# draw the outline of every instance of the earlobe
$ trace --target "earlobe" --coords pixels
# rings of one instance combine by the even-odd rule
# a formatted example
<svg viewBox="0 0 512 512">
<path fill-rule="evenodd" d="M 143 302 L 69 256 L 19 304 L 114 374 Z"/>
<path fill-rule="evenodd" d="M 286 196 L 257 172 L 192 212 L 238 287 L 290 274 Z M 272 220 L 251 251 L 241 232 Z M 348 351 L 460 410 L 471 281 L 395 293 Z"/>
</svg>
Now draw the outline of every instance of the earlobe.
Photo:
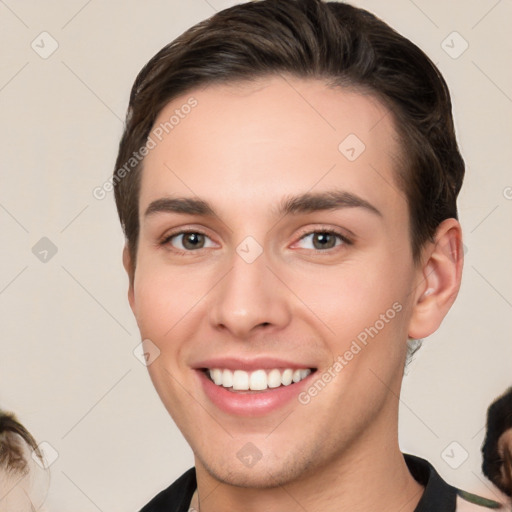
<svg viewBox="0 0 512 512">
<path fill-rule="evenodd" d="M 418 272 L 418 279 L 415 291 L 415 296 L 409 330 L 409 337 L 417 339 L 424 338 L 436 331 L 455 300 L 459 291 L 462 273 L 463 259 L 461 227 L 456 219 L 451 218 L 442 222 L 437 229 L 434 243 L 428 244 L 424 250 L 424 261 Z"/>
<path fill-rule="evenodd" d="M 122 257 L 123 261 L 123 265 L 127 273 L 129 278 L 128 299 L 132 311 L 135 315 L 134 287 L 134 270 L 132 260 L 129 249 L 127 243 L 123 250 L 123 255 Z"/>
</svg>

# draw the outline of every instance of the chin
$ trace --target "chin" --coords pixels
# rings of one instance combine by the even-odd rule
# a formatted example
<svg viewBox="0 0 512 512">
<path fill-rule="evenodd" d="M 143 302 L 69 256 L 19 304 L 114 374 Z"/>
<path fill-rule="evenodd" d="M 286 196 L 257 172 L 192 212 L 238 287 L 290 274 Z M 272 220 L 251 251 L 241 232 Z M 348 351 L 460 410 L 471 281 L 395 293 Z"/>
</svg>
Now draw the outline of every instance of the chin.
<svg viewBox="0 0 512 512">
<path fill-rule="evenodd" d="M 208 473 L 217 480 L 227 485 L 244 488 L 263 489 L 267 489 L 276 488 L 287 484 L 294 480 L 293 474 L 288 471 L 273 471 L 266 468 L 259 470 L 254 469 L 234 470 L 226 470 L 222 468 L 211 470 L 207 468 Z"/>
<path fill-rule="evenodd" d="M 284 459 L 270 461 L 264 458 L 257 462 L 251 467 L 247 467 L 236 458 L 236 466 L 231 460 L 219 463 L 220 457 L 210 457 L 213 461 L 211 464 L 203 459 L 199 459 L 200 464 L 211 477 L 225 484 L 237 487 L 259 489 L 269 489 L 281 487 L 299 479 L 305 475 L 311 468 L 311 464 L 296 456 L 288 457 L 288 460 Z"/>
</svg>

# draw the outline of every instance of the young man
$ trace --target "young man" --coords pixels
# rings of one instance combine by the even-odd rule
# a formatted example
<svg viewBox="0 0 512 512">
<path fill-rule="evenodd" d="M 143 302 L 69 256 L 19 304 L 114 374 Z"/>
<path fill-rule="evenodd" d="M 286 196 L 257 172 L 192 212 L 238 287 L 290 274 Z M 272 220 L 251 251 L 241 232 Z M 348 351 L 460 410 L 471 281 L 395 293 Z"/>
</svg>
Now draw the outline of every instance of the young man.
<svg viewBox="0 0 512 512">
<path fill-rule="evenodd" d="M 160 51 L 141 71 L 134 85 L 113 179 L 118 210 L 127 239 L 123 262 L 130 278 L 129 301 L 140 328 L 151 378 L 161 399 L 195 453 L 195 467 L 146 505 L 143 511 L 271 511 L 433 511 L 480 510 L 497 505 L 464 493 L 443 482 L 429 462 L 400 452 L 398 441 L 398 399 L 409 342 L 434 333 L 457 297 L 462 271 L 461 229 L 457 219 L 456 199 L 465 169 L 455 139 L 449 94 L 442 76 L 421 50 L 369 13 L 345 4 L 312 0 L 266 0 L 232 7 L 199 24 Z"/>
</svg>

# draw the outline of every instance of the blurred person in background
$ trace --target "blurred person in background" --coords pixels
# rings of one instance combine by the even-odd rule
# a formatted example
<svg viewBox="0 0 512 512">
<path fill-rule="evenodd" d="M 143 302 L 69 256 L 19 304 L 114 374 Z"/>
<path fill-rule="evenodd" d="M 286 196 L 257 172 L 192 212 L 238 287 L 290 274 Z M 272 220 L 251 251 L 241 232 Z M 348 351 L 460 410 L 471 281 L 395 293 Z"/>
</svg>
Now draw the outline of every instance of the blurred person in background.
<svg viewBox="0 0 512 512">
<path fill-rule="evenodd" d="M 49 484 L 49 471 L 45 469 L 43 456 L 35 440 L 28 430 L 19 422 L 13 414 L 0 410 L 0 512 L 46 512 L 43 507 Z"/>
<path fill-rule="evenodd" d="M 512 391 L 512 386 L 507 391 L 493 402 L 489 407 L 487 413 L 487 428 L 486 437 L 482 446 L 482 453 L 483 457 L 482 470 L 484 474 L 504 495 L 503 497 L 508 510 L 512 510 Z"/>
</svg>

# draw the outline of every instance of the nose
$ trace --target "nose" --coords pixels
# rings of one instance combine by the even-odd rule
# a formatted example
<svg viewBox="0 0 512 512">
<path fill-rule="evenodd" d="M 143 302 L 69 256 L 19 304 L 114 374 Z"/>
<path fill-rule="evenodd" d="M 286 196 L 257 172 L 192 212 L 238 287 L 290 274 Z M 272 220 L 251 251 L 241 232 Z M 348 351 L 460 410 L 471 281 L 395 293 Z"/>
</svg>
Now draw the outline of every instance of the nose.
<svg viewBox="0 0 512 512">
<path fill-rule="evenodd" d="M 269 268 L 268 261 L 264 253 L 251 263 L 247 262 L 235 252 L 233 256 L 231 269 L 212 291 L 210 297 L 209 319 L 213 328 L 229 332 L 236 339 L 247 339 L 257 331 L 264 330 L 269 333 L 282 329 L 289 323 L 291 318 L 289 294 L 289 290 L 282 281 L 278 279 L 276 271 Z"/>
</svg>

